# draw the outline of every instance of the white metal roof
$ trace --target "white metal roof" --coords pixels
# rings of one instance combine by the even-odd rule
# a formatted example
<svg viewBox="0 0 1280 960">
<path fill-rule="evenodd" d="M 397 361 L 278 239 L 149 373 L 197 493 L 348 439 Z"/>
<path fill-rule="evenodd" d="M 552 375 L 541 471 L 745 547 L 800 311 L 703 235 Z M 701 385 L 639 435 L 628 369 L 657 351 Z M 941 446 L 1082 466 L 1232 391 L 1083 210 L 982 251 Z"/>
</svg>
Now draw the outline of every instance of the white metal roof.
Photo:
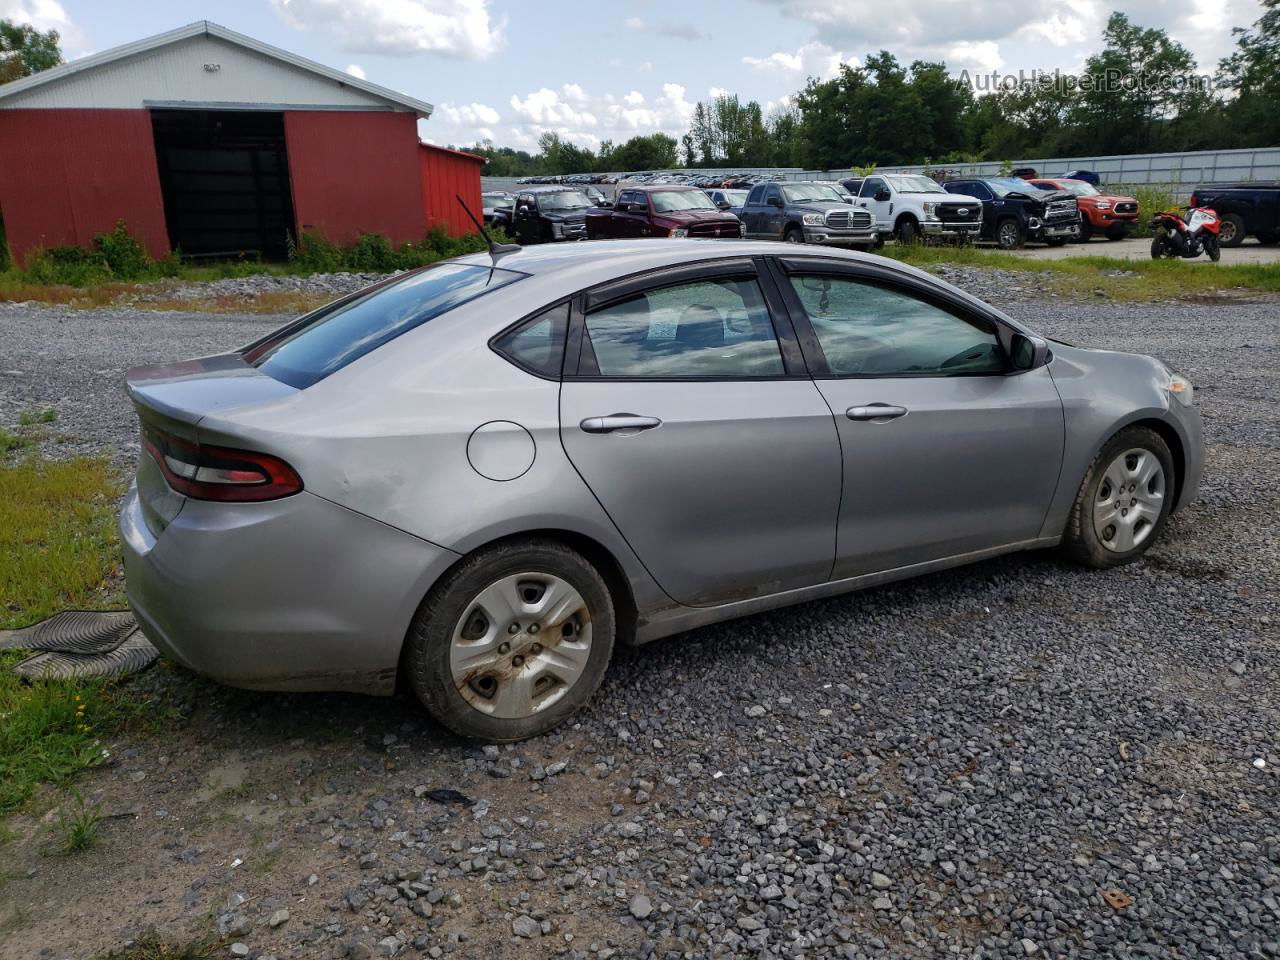
<svg viewBox="0 0 1280 960">
<path fill-rule="evenodd" d="M 219 106 L 271 100 L 276 108 L 314 108 L 331 105 L 338 109 L 358 107 L 360 101 L 388 109 L 412 111 L 424 118 L 432 114 L 434 106 L 289 52 L 206 20 L 198 22 L 73 61 L 0 86 L 0 108 L 12 106 L 70 106 L 139 107 L 156 104 L 175 105 L 180 101 L 202 106 Z M 325 99 L 314 94 L 300 98 L 291 90 L 263 89 L 259 81 L 250 92 L 242 86 L 233 87 L 233 94 L 222 101 L 218 92 L 191 96 L 186 88 L 174 92 L 163 88 L 159 96 L 143 93 L 134 103 L 100 102 L 100 97 L 92 97 L 90 102 L 68 102 L 68 98 L 55 96 L 60 89 L 90 71 L 98 71 L 129 61 L 148 59 L 148 55 L 166 52 L 162 49 L 201 40 L 214 40 L 267 60 L 332 82 L 324 86 L 333 93 L 331 104 L 312 102 Z M 164 88 L 163 78 L 144 76 L 135 78 L 130 87 L 147 89 L 150 81 Z"/>
</svg>

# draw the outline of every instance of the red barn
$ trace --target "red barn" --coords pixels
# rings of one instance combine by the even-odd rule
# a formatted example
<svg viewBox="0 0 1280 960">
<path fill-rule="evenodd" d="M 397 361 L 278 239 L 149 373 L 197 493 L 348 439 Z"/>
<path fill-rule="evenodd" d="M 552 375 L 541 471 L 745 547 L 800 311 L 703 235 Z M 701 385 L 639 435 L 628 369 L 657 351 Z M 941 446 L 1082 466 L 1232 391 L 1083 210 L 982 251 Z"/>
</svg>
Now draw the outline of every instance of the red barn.
<svg viewBox="0 0 1280 960">
<path fill-rule="evenodd" d="M 157 259 L 177 248 L 186 256 L 284 256 L 289 240 L 313 232 L 341 245 L 363 233 L 383 233 L 394 245 L 420 240 L 435 222 L 444 221 L 454 233 L 472 229 L 451 197 L 457 192 L 480 211 L 480 158 L 419 144 L 417 122 L 432 115 L 431 105 L 305 59 L 205 20 L 170 32 L 100 53 L 0 86 L 0 219 L 11 252 L 20 262 L 34 249 L 65 244 L 88 246 L 122 219 Z"/>
</svg>

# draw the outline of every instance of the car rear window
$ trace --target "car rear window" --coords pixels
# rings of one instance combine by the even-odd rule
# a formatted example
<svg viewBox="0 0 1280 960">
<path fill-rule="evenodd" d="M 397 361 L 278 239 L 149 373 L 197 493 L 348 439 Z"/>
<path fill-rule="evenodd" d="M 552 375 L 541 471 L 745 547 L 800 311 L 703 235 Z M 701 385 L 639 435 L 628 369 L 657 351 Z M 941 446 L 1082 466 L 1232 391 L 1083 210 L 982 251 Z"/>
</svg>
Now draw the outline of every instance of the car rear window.
<svg viewBox="0 0 1280 960">
<path fill-rule="evenodd" d="M 352 299 L 323 309 L 282 328 L 246 349 L 244 360 L 274 378 L 295 387 L 304 389 L 406 332 L 466 302 L 524 277 L 525 273 L 477 265 L 442 262 L 402 276 Z"/>
</svg>

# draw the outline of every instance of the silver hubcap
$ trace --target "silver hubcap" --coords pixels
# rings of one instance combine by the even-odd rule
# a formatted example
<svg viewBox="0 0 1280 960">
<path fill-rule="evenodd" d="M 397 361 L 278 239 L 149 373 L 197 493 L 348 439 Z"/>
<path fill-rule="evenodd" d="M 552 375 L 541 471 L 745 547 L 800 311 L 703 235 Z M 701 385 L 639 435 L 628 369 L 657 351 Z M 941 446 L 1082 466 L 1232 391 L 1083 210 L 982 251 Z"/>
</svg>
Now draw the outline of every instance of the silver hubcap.
<svg viewBox="0 0 1280 960">
<path fill-rule="evenodd" d="M 1161 514 L 1165 489 L 1165 478 L 1162 466 L 1156 456 L 1147 449 L 1135 448 L 1124 452 L 1115 458 L 1104 472 L 1093 507 L 1093 520 L 1095 532 L 1105 548 L 1114 552 L 1126 553 L 1142 543 L 1150 536 Z"/>
<path fill-rule="evenodd" d="M 1011 224 L 1005 224 L 1000 231 L 1001 242 L 1003 246 L 1010 247 L 1016 245 L 1017 239 L 1017 229 L 1015 225 Z"/>
<path fill-rule="evenodd" d="M 565 580 L 550 574 L 530 572 L 506 577 L 489 585 L 474 598 L 454 628 L 450 651 L 450 665 L 455 688 L 471 706 L 490 716 L 505 719 L 524 719 L 550 707 L 564 696 L 583 674 L 590 656 L 591 622 L 588 608 L 580 593 Z"/>
</svg>

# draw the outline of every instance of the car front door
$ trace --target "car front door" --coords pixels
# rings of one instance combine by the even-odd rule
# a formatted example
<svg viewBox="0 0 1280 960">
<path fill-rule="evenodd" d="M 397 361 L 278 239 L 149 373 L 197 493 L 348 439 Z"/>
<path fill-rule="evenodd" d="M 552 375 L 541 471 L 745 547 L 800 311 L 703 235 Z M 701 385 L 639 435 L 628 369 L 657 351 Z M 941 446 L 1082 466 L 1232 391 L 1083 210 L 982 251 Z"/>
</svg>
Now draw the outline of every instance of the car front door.
<svg viewBox="0 0 1280 960">
<path fill-rule="evenodd" d="M 834 578 L 841 579 L 1032 541 L 1038 537 L 1059 478 L 1064 440 L 1064 417 L 1060 398 L 1047 367 L 1015 372 L 1007 359 L 1008 333 L 997 322 L 920 285 L 890 280 L 874 269 L 824 266 L 814 259 L 791 258 L 783 262 L 780 281 L 815 380 L 837 419 L 845 466 Z"/>
<path fill-rule="evenodd" d="M 762 185 L 756 185 L 751 189 L 740 216 L 744 223 L 744 234 L 750 238 L 759 238 L 762 234 L 764 211 L 764 198 L 766 187 Z"/>
<path fill-rule="evenodd" d="M 537 229 L 538 221 L 537 207 L 535 195 L 528 193 L 518 195 L 513 213 L 514 219 L 514 229 L 518 243 L 525 244 L 536 243 L 539 238 Z"/>
<path fill-rule="evenodd" d="M 765 192 L 765 204 L 762 208 L 762 233 L 770 239 L 783 239 L 786 224 L 785 201 L 782 191 L 777 185 L 767 185 Z"/>
<path fill-rule="evenodd" d="M 775 303 L 771 311 L 752 259 L 741 259 L 712 267 L 676 268 L 587 293 L 574 313 L 561 395 L 561 437 L 567 455 L 658 584 L 674 600 L 685 605 L 709 605 L 824 582 L 833 565 L 841 473 L 837 434 L 828 405 L 804 369 L 790 324 Z"/>
<path fill-rule="evenodd" d="M 879 228 L 882 233 L 891 230 L 894 221 L 893 214 L 893 208 L 894 204 L 891 196 L 885 199 L 877 199 L 889 193 L 888 183 L 881 177 L 868 177 L 862 184 L 856 203 L 860 207 L 867 209 L 874 214 Z"/>
</svg>

